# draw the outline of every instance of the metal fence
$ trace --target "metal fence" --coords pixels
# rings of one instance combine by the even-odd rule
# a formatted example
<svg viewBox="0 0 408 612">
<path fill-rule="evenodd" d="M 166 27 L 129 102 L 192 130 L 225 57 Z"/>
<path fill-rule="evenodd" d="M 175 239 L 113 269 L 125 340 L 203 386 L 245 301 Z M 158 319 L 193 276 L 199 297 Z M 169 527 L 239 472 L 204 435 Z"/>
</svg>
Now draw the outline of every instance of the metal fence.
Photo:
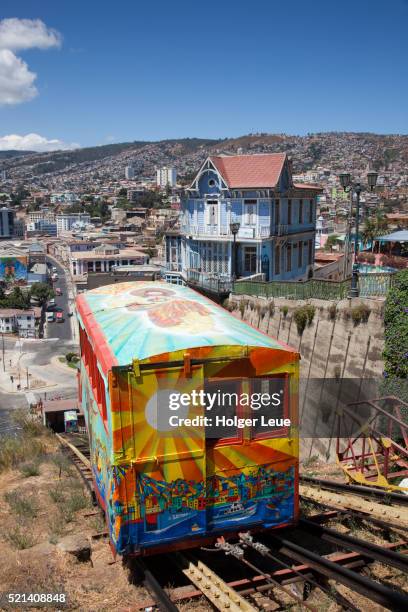
<svg viewBox="0 0 408 612">
<path fill-rule="evenodd" d="M 238 295 L 246 295 L 269 298 L 273 297 L 299 300 L 303 300 L 312 298 L 324 300 L 339 300 L 347 298 L 349 294 L 351 285 L 351 280 L 337 281 L 318 279 L 310 279 L 306 281 L 273 281 L 269 282 L 238 280 L 233 285 L 232 293 Z M 368 297 L 385 296 L 392 284 L 394 275 L 389 273 L 368 273 L 359 275 L 360 297 Z"/>
<path fill-rule="evenodd" d="M 361 297 L 380 296 L 385 296 L 394 282 L 395 273 L 387 273 L 375 273 L 359 274 L 359 288 Z"/>
</svg>

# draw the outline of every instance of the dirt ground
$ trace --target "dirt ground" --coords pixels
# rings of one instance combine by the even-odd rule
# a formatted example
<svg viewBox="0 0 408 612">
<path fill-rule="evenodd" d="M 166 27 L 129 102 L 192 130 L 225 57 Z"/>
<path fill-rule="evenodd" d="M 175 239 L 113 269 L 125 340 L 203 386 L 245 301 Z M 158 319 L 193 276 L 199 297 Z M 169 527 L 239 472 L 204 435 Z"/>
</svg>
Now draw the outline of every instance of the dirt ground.
<svg viewBox="0 0 408 612">
<path fill-rule="evenodd" d="M 46 454 L 42 456 L 38 466 L 21 466 L 25 473 L 18 468 L 9 469 L 0 473 L 0 592 L 15 592 L 34 593 L 43 592 L 66 593 L 68 605 L 65 609 L 97 612 L 102 611 L 124 611 L 136 610 L 140 601 L 150 599 L 144 588 L 132 585 L 128 578 L 128 571 L 122 564 L 121 559 L 114 561 L 106 538 L 92 539 L 92 535 L 104 530 L 103 518 L 95 507 L 75 468 L 62 458 L 57 445 L 51 436 L 44 436 Z M 60 551 L 57 545 L 66 535 L 80 534 L 83 539 L 91 542 L 91 560 L 86 562 L 77 561 L 74 556 Z M 38 475 L 26 475 L 36 470 L 40 471 Z"/>
<path fill-rule="evenodd" d="M 113 559 L 106 537 L 94 537 L 105 529 L 103 518 L 95 506 L 76 469 L 63 454 L 54 436 L 48 433 L 33 436 L 43 449 L 28 462 L 15 464 L 12 468 L 2 466 L 0 474 L 0 592 L 27 593 L 66 593 L 68 604 L 64 607 L 56 605 L 48 608 L 98 612 L 136 612 L 141 605 L 152 602 L 151 595 L 141 586 L 134 583 L 134 576 L 119 558 Z M 341 524 L 337 522 L 330 525 L 340 531 L 380 544 L 393 536 L 371 526 L 348 523 Z M 397 588 L 406 588 L 406 575 L 379 564 L 374 564 L 362 570 L 364 574 Z M 91 556 L 86 562 L 78 561 L 73 555 L 60 551 L 59 544 L 69 535 L 79 535 L 81 541 L 90 542 Z M 341 472 L 337 466 L 312 457 L 301 466 L 302 473 L 342 480 Z M 362 610 L 368 609 L 377 612 L 383 609 L 343 587 L 332 584 L 330 588 L 335 588 Z M 308 602 L 320 610 L 337 611 L 340 607 L 318 591 L 314 591 Z M 203 598 L 178 604 L 180 612 L 202 612 L 212 610 L 211 606 Z M 297 610 L 302 609 L 278 589 L 274 594 L 281 603 L 280 609 Z M 315 505 L 302 502 L 303 515 L 315 514 L 320 511 Z M 262 598 L 256 596 L 254 600 L 262 608 Z M 0 610 L 16 609 L 2 604 Z M 3 454 L 0 448 L 0 468 Z M 274 609 L 269 603 L 266 609 Z"/>
</svg>

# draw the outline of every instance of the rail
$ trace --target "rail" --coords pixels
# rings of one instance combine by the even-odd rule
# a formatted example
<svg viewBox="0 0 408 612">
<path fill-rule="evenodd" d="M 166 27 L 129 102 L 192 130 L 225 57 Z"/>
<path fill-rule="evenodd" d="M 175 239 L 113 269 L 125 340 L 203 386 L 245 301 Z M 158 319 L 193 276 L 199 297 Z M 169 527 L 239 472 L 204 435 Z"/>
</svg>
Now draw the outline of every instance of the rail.
<svg viewBox="0 0 408 612">
<path fill-rule="evenodd" d="M 376 498 L 389 504 L 393 503 L 403 505 L 408 505 L 408 496 L 404 494 L 393 492 L 384 491 L 383 489 L 379 489 L 363 485 L 350 484 L 324 479 L 300 475 L 300 482 L 310 484 L 325 489 L 335 491 L 344 492 L 361 496 L 367 498 Z"/>
<path fill-rule="evenodd" d="M 359 593 L 372 601 L 392 610 L 408 609 L 408 596 L 353 571 L 349 567 L 355 568 L 375 560 L 406 572 L 408 566 L 408 557 L 395 550 L 407 545 L 405 539 L 384 546 L 380 546 L 336 531 L 321 525 L 318 518 L 300 519 L 296 537 L 294 530 L 286 530 L 285 534 L 272 532 L 262 535 L 264 542 L 255 542 L 250 532 L 240 534 L 239 544 L 231 544 L 220 537 L 213 551 L 222 551 L 255 572 L 255 576 L 230 582 L 224 580 L 196 555 L 200 550 L 184 553 L 170 553 L 171 559 L 198 589 L 193 596 L 205 595 L 218 610 L 225 610 L 251 612 L 255 609 L 246 598 L 278 589 L 307 609 L 317 610 L 295 592 L 285 587 L 288 582 L 304 581 L 320 589 L 344 608 L 354 612 L 357 608 L 333 586 L 328 586 L 324 580 L 330 579 Z M 158 572 L 153 572 L 149 565 L 162 558 L 168 566 L 169 558 L 159 555 L 148 564 L 142 559 L 134 559 L 133 562 L 156 605 L 162 610 L 174 612 L 178 609 L 174 602 L 192 598 L 191 592 L 176 598 L 173 588 L 169 595 L 157 579 Z M 57 438 L 69 451 L 75 462 L 80 462 L 85 470 L 89 470 L 90 463 L 85 439 L 78 434 L 66 435 L 56 434 Z M 330 557 L 320 555 L 298 544 L 299 532 L 350 551 Z M 282 569 L 271 572 L 261 568 L 251 559 L 244 558 L 248 548 L 278 564 Z M 282 555 L 303 565 L 293 567 L 279 557 Z M 322 514 L 322 522 L 329 519 L 333 513 Z M 246 584 L 251 588 L 242 590 L 236 589 Z M 297 538 L 296 543 L 289 539 L 291 535 Z M 282 580 L 282 576 L 287 577 L 286 582 Z M 202 549 L 203 554 L 208 549 Z"/>
</svg>

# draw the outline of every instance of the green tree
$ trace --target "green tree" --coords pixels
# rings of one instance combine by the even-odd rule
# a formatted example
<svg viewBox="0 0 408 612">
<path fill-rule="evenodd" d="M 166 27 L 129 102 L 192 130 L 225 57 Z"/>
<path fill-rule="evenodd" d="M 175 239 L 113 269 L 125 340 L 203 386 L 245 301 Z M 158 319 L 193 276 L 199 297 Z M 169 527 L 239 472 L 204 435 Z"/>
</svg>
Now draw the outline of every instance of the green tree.
<svg viewBox="0 0 408 612">
<path fill-rule="evenodd" d="M 361 237 L 364 247 L 369 243 L 369 241 L 372 245 L 376 236 L 376 227 L 374 222 L 369 218 L 366 220 L 360 233 Z"/>
<path fill-rule="evenodd" d="M 336 234 L 332 234 L 330 235 L 329 235 L 324 247 L 325 250 L 331 252 L 339 236 Z"/>
<path fill-rule="evenodd" d="M 6 296 L 2 299 L 0 304 L 2 308 L 7 308 L 26 309 L 30 307 L 30 298 L 28 293 L 23 293 L 20 287 L 17 286 L 13 288 L 10 294 Z"/>
<path fill-rule="evenodd" d="M 46 283 L 39 282 L 35 283 L 31 286 L 30 293 L 30 297 L 34 297 L 39 301 L 40 305 L 44 305 L 47 301 L 49 299 L 55 296 L 53 289 Z"/>
</svg>

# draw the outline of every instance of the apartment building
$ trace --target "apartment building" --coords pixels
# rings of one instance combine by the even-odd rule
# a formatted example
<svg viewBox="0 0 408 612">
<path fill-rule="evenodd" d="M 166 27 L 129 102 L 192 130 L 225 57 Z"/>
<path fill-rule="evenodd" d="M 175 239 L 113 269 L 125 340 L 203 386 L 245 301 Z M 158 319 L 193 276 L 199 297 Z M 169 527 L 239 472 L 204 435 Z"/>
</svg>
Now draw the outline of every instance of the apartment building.
<svg viewBox="0 0 408 612">
<path fill-rule="evenodd" d="M 88 213 L 69 213 L 65 214 L 63 213 L 56 216 L 57 232 L 57 236 L 60 236 L 62 233 L 70 231 L 76 227 L 80 228 L 90 224 L 91 218 Z"/>
<path fill-rule="evenodd" d="M 168 186 L 173 188 L 176 184 L 177 178 L 177 174 L 175 168 L 171 167 L 161 167 L 156 170 L 156 182 L 157 186 L 164 189 Z"/>
</svg>

